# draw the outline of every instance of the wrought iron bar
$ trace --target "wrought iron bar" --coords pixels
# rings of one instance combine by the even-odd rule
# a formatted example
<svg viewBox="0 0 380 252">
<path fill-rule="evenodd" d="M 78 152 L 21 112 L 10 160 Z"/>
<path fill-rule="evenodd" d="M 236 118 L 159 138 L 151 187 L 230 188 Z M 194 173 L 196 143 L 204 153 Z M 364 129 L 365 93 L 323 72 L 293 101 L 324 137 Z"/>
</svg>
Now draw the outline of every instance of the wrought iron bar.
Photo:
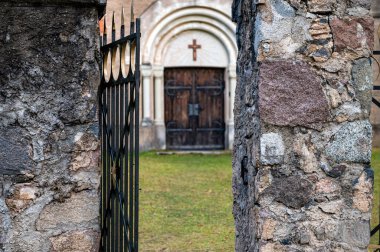
<svg viewBox="0 0 380 252">
<path fill-rule="evenodd" d="M 139 220 L 139 164 L 139 122 L 140 120 L 139 115 L 140 85 L 139 81 L 135 81 L 135 91 L 136 89 L 135 96 L 136 96 L 135 101 L 135 130 L 136 134 L 135 139 L 135 197 L 136 201 L 135 210 L 135 235 L 134 239 L 135 243 L 135 251 L 138 251 L 138 244 L 139 246 L 138 240 L 139 224 L 138 226 Z M 140 48 L 139 37 L 135 40 L 139 43 L 136 43 L 136 57 L 136 65 L 139 66 L 140 64 Z M 137 19 L 136 26 L 136 34 L 140 35 L 141 31 L 140 30 L 140 21 L 141 20 Z M 136 67 L 135 76 L 136 80 L 140 80 L 140 69 Z M 132 9 L 132 15 L 133 13 L 133 7 Z"/>
<path fill-rule="evenodd" d="M 371 236 L 375 235 L 379 230 L 380 232 L 380 224 L 377 226 L 372 230 L 371 231 Z"/>
</svg>

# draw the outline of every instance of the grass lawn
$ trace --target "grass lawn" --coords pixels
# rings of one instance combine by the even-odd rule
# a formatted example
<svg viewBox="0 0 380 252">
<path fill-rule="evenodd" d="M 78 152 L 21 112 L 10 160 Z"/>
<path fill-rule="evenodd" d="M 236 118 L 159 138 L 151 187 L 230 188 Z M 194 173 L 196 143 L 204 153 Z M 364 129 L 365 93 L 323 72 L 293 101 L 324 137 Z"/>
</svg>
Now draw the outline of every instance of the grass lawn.
<svg viewBox="0 0 380 252">
<path fill-rule="evenodd" d="M 140 221 L 140 245 L 141 251 L 168 251 L 172 252 L 193 251 L 234 251 L 234 226 L 232 212 L 231 174 L 231 154 L 204 156 L 206 155 L 157 155 L 153 152 L 141 153 L 141 179 L 140 208 L 141 212 Z M 375 193 L 371 227 L 379 223 L 380 173 L 380 149 L 373 149 L 372 167 L 375 171 Z M 378 244 L 379 238 L 379 233 L 371 239 L 371 244 Z"/>
<path fill-rule="evenodd" d="M 231 154 L 215 155 L 157 155 L 153 152 L 141 153 L 140 162 L 141 189 L 140 196 L 140 245 L 141 251 L 168 251 L 172 252 L 193 251 L 234 251 L 234 223 L 232 213 L 232 199 L 231 178 L 232 174 L 231 163 Z"/>
<path fill-rule="evenodd" d="M 379 210 L 380 190 L 380 148 L 375 148 L 377 149 L 373 149 L 372 158 L 372 167 L 375 171 L 375 175 L 374 188 L 375 192 L 374 199 L 374 203 L 372 215 L 371 227 L 374 228 L 379 222 Z M 375 235 L 377 236 L 372 237 L 371 242 L 373 244 L 378 244 L 379 242 L 379 233 Z"/>
</svg>

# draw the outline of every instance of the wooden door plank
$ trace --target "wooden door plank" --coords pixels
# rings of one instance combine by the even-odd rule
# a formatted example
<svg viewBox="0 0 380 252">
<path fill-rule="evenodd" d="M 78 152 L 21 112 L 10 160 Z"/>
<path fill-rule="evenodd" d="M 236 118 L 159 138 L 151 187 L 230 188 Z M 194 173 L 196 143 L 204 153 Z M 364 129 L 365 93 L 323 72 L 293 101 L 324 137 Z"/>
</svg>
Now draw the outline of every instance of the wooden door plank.
<svg viewBox="0 0 380 252">
<path fill-rule="evenodd" d="M 197 145 L 212 146 L 219 146 L 219 149 L 224 149 L 224 69 L 205 68 L 196 70 L 197 76 L 196 80 L 197 90 L 197 99 L 202 110 L 199 115 L 196 142 Z"/>
<path fill-rule="evenodd" d="M 191 98 L 192 79 L 192 75 L 190 71 L 183 69 L 173 69 L 165 69 L 164 74 L 165 86 L 165 123 L 167 130 L 167 144 L 168 148 L 175 148 L 175 146 L 186 145 L 193 141 L 191 136 L 192 132 L 188 130 L 191 129 L 187 112 L 188 108 L 187 108 Z"/>
</svg>

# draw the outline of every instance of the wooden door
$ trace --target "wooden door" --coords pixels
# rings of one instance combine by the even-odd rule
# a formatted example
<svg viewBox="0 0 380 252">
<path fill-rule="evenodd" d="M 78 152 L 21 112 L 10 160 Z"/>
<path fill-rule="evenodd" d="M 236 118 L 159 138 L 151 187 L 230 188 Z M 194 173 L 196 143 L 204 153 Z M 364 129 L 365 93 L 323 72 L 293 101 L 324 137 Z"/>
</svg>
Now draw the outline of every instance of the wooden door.
<svg viewBox="0 0 380 252">
<path fill-rule="evenodd" d="M 166 134 L 167 148 L 188 150 L 195 149 L 201 150 L 224 149 L 224 134 L 225 130 L 224 117 L 224 69 L 214 68 L 169 68 L 164 71 L 165 89 L 165 114 Z"/>
</svg>

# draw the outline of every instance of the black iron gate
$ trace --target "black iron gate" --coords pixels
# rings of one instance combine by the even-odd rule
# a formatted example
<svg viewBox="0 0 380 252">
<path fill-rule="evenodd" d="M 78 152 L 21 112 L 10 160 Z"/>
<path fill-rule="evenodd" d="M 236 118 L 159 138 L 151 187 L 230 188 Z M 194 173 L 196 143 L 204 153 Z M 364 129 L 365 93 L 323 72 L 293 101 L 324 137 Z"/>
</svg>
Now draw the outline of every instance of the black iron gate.
<svg viewBox="0 0 380 252">
<path fill-rule="evenodd" d="M 139 69 L 140 41 L 140 22 L 137 18 L 135 24 L 133 20 L 130 25 L 130 35 L 124 36 L 125 28 L 123 17 L 121 23 L 121 38 L 115 41 L 115 25 L 114 18 L 112 18 L 112 42 L 107 45 L 107 32 L 105 18 L 101 44 L 101 51 L 103 59 L 103 65 L 101 83 L 99 90 L 99 118 L 101 133 L 101 204 L 100 208 L 101 218 L 101 238 L 99 250 L 104 252 L 119 251 L 138 252 L 139 194 L 139 85 L 140 73 Z"/>
</svg>

